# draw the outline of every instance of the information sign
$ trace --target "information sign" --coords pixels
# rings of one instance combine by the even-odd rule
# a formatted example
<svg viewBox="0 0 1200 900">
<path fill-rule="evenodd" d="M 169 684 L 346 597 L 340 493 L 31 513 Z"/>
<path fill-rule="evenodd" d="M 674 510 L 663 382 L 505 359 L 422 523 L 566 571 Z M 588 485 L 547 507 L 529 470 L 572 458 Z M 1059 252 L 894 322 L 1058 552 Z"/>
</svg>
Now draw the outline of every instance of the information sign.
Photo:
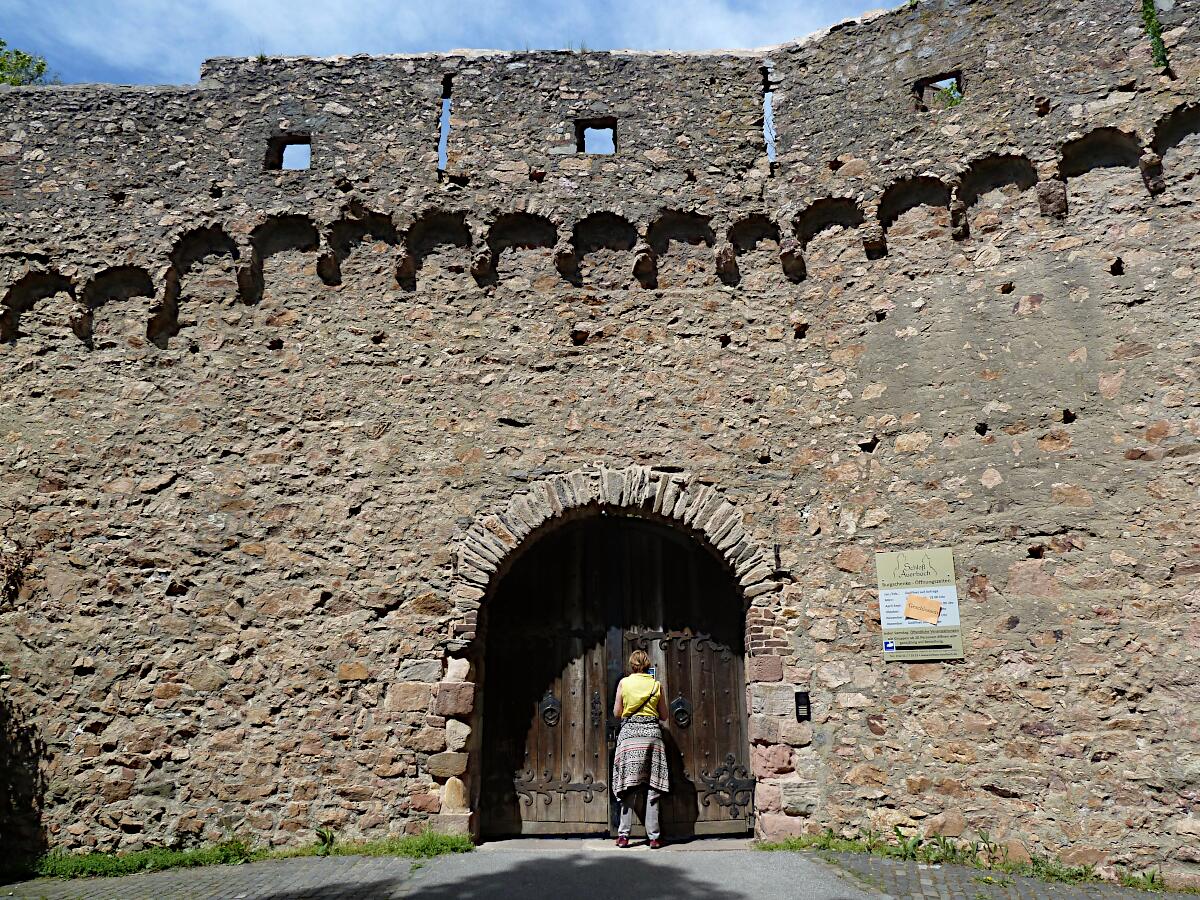
<svg viewBox="0 0 1200 900">
<path fill-rule="evenodd" d="M 964 658 L 952 551 L 948 547 L 908 551 L 877 553 L 876 559 L 884 661 L 914 661 Z"/>
</svg>

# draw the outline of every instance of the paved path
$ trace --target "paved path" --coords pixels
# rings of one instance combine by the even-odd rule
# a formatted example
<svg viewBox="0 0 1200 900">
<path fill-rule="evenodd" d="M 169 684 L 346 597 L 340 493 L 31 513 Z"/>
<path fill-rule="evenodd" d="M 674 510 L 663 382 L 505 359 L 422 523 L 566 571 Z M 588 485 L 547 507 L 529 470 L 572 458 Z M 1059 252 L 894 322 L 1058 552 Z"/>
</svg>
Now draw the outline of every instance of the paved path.
<svg viewBox="0 0 1200 900">
<path fill-rule="evenodd" d="M 265 861 L 241 866 L 189 869 L 116 878 L 66 881 L 41 880 L 0 888 L 0 896 L 54 900 L 365 900 L 380 898 L 422 898 L 426 900 L 490 900 L 494 898 L 654 900 L 864 900 L 868 898 L 962 898 L 966 900 L 1044 898 L 1145 898 L 1145 894 L 1112 887 L 1071 888 L 1018 878 L 987 884 L 985 872 L 959 867 L 928 867 L 848 854 L 766 853 L 749 849 L 746 841 L 703 841 L 650 852 L 644 845 L 618 851 L 608 840 L 520 840 L 487 844 L 475 852 L 422 862 L 388 857 L 339 857 Z"/>
<path fill-rule="evenodd" d="M 946 898 L 969 900 L 1128 900 L 1153 898 L 1161 895 L 1100 883 L 1076 886 L 1048 883 L 1035 879 L 1003 875 L 963 866 L 931 866 L 859 854 L 818 852 L 817 856 L 855 876 L 863 889 L 876 892 L 871 896 L 892 897 L 901 900 L 916 898 L 923 900 L 942 900 Z"/>
</svg>

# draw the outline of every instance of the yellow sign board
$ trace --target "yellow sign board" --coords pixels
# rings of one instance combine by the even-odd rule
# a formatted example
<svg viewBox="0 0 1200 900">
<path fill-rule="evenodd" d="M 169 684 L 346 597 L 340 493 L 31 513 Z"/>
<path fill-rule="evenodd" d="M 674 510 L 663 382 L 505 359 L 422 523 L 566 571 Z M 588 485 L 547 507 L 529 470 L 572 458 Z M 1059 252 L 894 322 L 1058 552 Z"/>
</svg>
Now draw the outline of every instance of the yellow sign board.
<svg viewBox="0 0 1200 900">
<path fill-rule="evenodd" d="M 884 661 L 914 661 L 964 658 L 952 550 L 947 547 L 910 551 L 876 553 L 876 560 Z"/>
</svg>

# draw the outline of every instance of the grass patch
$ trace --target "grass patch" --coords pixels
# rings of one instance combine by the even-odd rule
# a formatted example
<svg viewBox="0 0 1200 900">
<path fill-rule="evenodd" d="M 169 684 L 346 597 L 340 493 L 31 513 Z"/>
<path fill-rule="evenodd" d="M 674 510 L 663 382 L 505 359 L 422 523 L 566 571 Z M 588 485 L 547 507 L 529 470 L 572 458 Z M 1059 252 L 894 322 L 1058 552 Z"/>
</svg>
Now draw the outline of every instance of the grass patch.
<svg viewBox="0 0 1200 900">
<path fill-rule="evenodd" d="M 331 833 L 321 833 L 313 845 L 275 850 L 253 848 L 238 839 L 227 840 L 211 846 L 184 850 L 156 848 L 122 854 L 100 853 L 74 854 L 52 850 L 38 861 L 35 871 L 38 876 L 60 878 L 111 877 L 189 867 L 241 864 L 252 861 L 317 856 L 392 856 L 424 860 L 447 854 L 471 852 L 475 846 L 468 836 L 425 832 L 421 834 L 359 842 L 337 843 Z"/>
<path fill-rule="evenodd" d="M 757 848 L 768 852 L 811 850 L 847 853 L 862 853 L 902 860 L 912 860 L 928 864 L 956 864 L 972 867 L 999 874 L 975 877 L 980 884 L 1007 884 L 1012 882 L 1007 876 L 1024 876 L 1047 882 L 1076 885 L 1103 881 L 1092 866 L 1070 866 L 1053 857 L 1033 854 L 1029 862 L 1010 860 L 1006 848 L 991 840 L 986 832 L 980 832 L 977 840 L 959 840 L 936 836 L 929 838 L 906 835 L 896 826 L 893 837 L 872 830 L 862 831 L 856 837 L 846 838 L 827 828 L 822 834 L 796 836 L 777 842 L 756 843 Z M 1163 879 L 1156 869 L 1139 874 L 1121 873 L 1120 882 L 1123 886 L 1152 891 L 1163 891 Z"/>
<path fill-rule="evenodd" d="M 190 867 L 239 864 L 261 857 L 240 840 L 227 840 L 212 846 L 185 850 L 173 850 L 165 848 L 155 848 L 124 854 L 112 854 L 96 852 L 84 854 L 71 854 L 60 851 L 50 851 L 37 862 L 36 871 L 39 876 L 60 878 L 107 877 Z"/>
<path fill-rule="evenodd" d="M 1165 884 L 1160 872 L 1154 868 L 1141 873 L 1134 873 L 1123 870 L 1120 875 L 1120 884 L 1125 887 L 1149 891 L 1165 891 Z"/>
<path fill-rule="evenodd" d="M 819 835 L 806 835 L 789 837 L 777 842 L 759 842 L 755 845 L 758 850 L 769 852 L 782 852 L 806 850 L 824 850 L 838 852 L 865 853 L 869 852 L 863 842 L 857 839 L 840 837 L 828 831 Z"/>
<path fill-rule="evenodd" d="M 424 860 L 443 855 L 470 852 L 475 848 L 469 836 L 425 832 L 421 834 L 361 842 L 338 843 L 334 841 L 324 842 L 320 841 L 312 846 L 274 852 L 270 858 L 287 858 L 303 856 L 393 856 Z"/>
</svg>

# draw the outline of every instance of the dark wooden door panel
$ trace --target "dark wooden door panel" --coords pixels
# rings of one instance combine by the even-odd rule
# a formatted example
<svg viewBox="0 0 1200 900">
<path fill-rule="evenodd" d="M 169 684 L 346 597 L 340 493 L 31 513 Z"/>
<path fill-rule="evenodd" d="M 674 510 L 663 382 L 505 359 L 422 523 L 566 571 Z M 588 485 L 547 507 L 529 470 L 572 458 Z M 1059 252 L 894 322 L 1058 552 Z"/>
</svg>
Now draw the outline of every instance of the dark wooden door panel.
<svg viewBox="0 0 1200 900">
<path fill-rule="evenodd" d="M 515 565 L 505 579 L 489 627 L 488 657 L 485 664 L 483 824 L 486 834 L 546 834 L 604 832 L 608 829 L 608 757 L 603 738 L 603 716 L 594 703 L 605 695 L 603 615 L 596 612 L 587 592 L 582 535 L 568 533 L 553 537 L 532 565 Z"/>
<path fill-rule="evenodd" d="M 670 836 L 693 834 L 739 833 L 751 827 L 753 782 L 748 773 L 740 656 L 705 633 L 648 631 L 626 633 L 626 644 L 631 650 L 655 648 L 665 657 L 663 682 L 670 711 L 664 730 L 671 780 L 671 794 L 663 800 L 662 815 L 664 833 Z"/>
<path fill-rule="evenodd" d="M 488 607 L 484 708 L 484 776 L 482 810 L 484 832 L 491 835 L 594 833 L 614 826 L 616 809 L 609 791 L 612 742 L 619 724 L 611 715 L 616 686 L 632 649 L 647 650 L 668 703 L 677 705 L 664 730 L 672 790 L 662 801 L 663 831 L 668 837 L 743 832 L 752 827 L 752 781 L 744 771 L 747 759 L 742 658 L 742 608 L 735 584 L 714 559 L 688 537 L 666 527 L 635 520 L 604 516 L 571 524 L 546 537 L 513 565 Z"/>
</svg>

